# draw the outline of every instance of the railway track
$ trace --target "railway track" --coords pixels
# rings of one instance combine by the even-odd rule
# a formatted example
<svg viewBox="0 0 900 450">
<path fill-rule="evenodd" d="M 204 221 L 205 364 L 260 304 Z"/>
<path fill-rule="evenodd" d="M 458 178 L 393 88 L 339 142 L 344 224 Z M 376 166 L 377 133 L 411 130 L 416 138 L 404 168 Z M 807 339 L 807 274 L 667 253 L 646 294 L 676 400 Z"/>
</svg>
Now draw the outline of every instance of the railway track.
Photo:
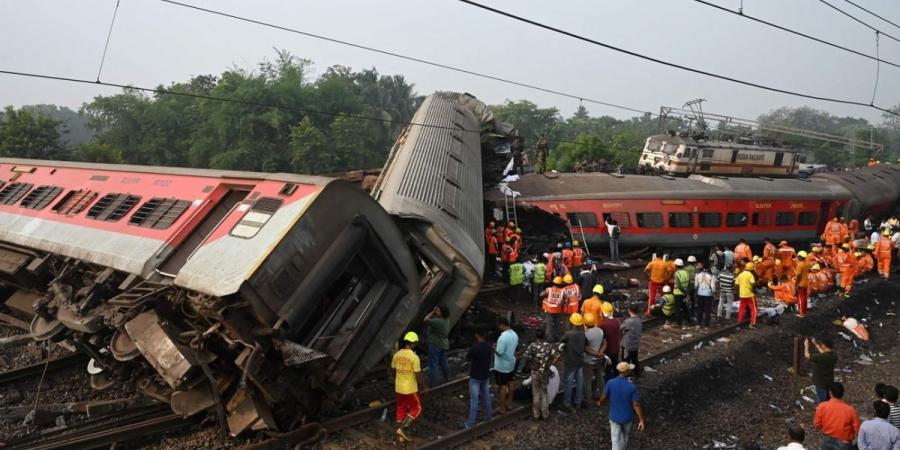
<svg viewBox="0 0 900 450">
<path fill-rule="evenodd" d="M 394 430 L 392 416 L 394 402 L 390 401 L 380 405 L 310 425 L 300 430 L 245 447 L 241 450 L 270 450 L 290 448 L 299 443 L 307 445 L 320 439 L 325 439 L 324 448 L 331 450 L 345 450 L 349 447 L 357 447 L 361 444 L 370 447 L 379 447 L 390 445 Z M 445 424 L 446 420 L 427 416 L 437 408 L 425 408 L 423 415 L 416 422 L 417 431 L 413 447 L 419 449 L 438 449 L 458 447 L 494 431 L 526 418 L 530 415 L 531 405 L 519 404 L 505 414 L 497 415 L 490 421 L 483 421 L 468 429 L 461 429 Z M 711 340 L 731 333 L 739 329 L 739 324 L 732 323 L 720 326 L 705 333 L 681 341 L 641 359 L 641 365 L 657 364 L 664 360 L 693 349 L 701 342 Z M 439 401 L 435 398 L 457 392 L 468 385 L 468 378 L 461 378 L 431 389 L 425 398 L 425 404 L 440 405 L 443 413 L 451 409 L 457 422 L 464 420 L 465 415 L 462 411 L 468 409 L 468 397 L 464 396 L 454 401 Z M 644 321 L 648 329 L 659 329 L 663 321 L 653 318 Z"/>
<path fill-rule="evenodd" d="M 47 361 L 37 363 L 0 373 L 0 386 L 12 383 L 17 381 L 34 377 L 40 377 L 45 370 L 50 373 L 76 366 L 87 362 L 90 358 L 88 355 L 78 352 Z"/>
</svg>

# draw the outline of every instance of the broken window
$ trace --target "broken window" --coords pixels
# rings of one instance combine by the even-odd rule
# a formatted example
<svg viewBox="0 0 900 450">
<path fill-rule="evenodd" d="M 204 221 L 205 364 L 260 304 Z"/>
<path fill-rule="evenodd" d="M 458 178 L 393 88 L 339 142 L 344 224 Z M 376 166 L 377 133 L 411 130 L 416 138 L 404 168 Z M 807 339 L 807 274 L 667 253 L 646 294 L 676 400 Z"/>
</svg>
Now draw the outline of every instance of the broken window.
<svg viewBox="0 0 900 450">
<path fill-rule="evenodd" d="M 180 217 L 190 204 L 188 200 L 181 200 L 174 198 L 152 198 L 141 205 L 137 211 L 130 218 L 128 224 L 146 228 L 161 229 L 167 229 Z"/>
<path fill-rule="evenodd" d="M 10 205 L 14 204 L 32 188 L 34 184 L 28 183 L 12 183 L 0 190 L 0 204 Z"/>
<path fill-rule="evenodd" d="M 98 196 L 98 194 L 89 190 L 71 190 L 62 197 L 51 210 L 59 214 L 71 216 L 79 213 Z"/>
<path fill-rule="evenodd" d="M 598 227 L 599 225 L 598 220 L 596 214 L 589 212 L 583 212 L 579 213 L 567 213 L 567 219 L 571 226 L 578 227 Z"/>
<path fill-rule="evenodd" d="M 283 201 L 280 199 L 269 197 L 263 197 L 258 200 L 254 204 L 237 225 L 232 230 L 230 235 L 248 239 L 255 236 L 281 206 Z"/>
<path fill-rule="evenodd" d="M 108 221 L 112 222 L 117 221 L 124 217 L 137 203 L 141 198 L 135 195 L 116 193 L 112 193 L 104 196 L 95 204 L 90 209 L 87 214 L 87 217 L 95 220 Z"/>
<path fill-rule="evenodd" d="M 743 227 L 747 225 L 747 214 L 742 212 L 731 212 L 726 214 L 726 227 Z"/>
<path fill-rule="evenodd" d="M 63 190 L 61 187 L 53 186 L 39 186 L 26 195 L 20 204 L 21 207 L 29 209 L 42 210 L 52 202 Z"/>
</svg>

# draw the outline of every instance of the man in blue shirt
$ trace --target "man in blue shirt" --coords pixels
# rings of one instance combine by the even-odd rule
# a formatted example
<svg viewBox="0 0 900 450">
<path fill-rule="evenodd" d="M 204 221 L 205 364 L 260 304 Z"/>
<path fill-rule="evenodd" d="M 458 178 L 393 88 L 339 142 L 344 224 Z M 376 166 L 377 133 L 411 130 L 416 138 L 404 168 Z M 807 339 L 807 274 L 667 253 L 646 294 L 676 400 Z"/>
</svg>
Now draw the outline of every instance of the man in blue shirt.
<svg viewBox="0 0 900 450">
<path fill-rule="evenodd" d="M 640 401 L 640 397 L 636 387 L 628 378 L 635 365 L 625 362 L 621 362 L 616 366 L 619 376 L 611 380 L 606 384 L 603 395 L 597 402 L 597 406 L 602 406 L 607 400 L 610 402 L 609 415 L 611 434 L 612 450 L 626 450 L 633 423 L 636 415 L 638 420 L 637 430 L 642 431 L 646 428 Z"/>
<path fill-rule="evenodd" d="M 895 450 L 900 449 L 900 431 L 888 422 L 890 410 L 890 405 L 882 400 L 877 400 L 873 404 L 875 414 L 874 418 L 867 420 L 860 426 L 858 437 L 858 446 L 860 450 Z"/>
<path fill-rule="evenodd" d="M 508 412 L 512 399 L 513 390 L 512 383 L 514 377 L 515 365 L 515 355 L 518 344 L 518 336 L 510 327 L 509 321 L 504 317 L 500 317 L 497 322 L 501 332 L 496 344 L 494 352 L 494 358 L 495 380 L 498 387 L 498 410 L 501 414 Z"/>
</svg>

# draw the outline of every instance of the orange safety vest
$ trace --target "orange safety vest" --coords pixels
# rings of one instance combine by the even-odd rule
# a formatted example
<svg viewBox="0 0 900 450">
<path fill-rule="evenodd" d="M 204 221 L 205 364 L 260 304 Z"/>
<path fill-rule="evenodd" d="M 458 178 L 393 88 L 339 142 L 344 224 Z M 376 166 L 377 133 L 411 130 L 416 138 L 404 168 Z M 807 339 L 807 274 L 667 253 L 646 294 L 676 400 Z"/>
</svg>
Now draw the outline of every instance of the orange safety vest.
<svg viewBox="0 0 900 450">
<path fill-rule="evenodd" d="M 785 246 L 778 249 L 777 253 L 782 262 L 786 267 L 789 271 L 794 265 L 794 259 L 796 255 L 795 249 L 789 246 Z"/>
<path fill-rule="evenodd" d="M 764 248 L 763 250 L 763 254 L 762 258 L 765 259 L 774 259 L 777 250 L 774 244 L 767 243 Z"/>
<path fill-rule="evenodd" d="M 562 307 L 564 295 L 563 288 L 556 286 L 547 287 L 547 294 L 543 301 L 543 312 L 550 314 L 561 314 L 563 311 Z"/>
<path fill-rule="evenodd" d="M 752 260 L 752 251 L 749 245 L 741 243 L 736 246 L 734 252 L 736 258 L 740 257 L 744 262 L 748 262 Z"/>
<path fill-rule="evenodd" d="M 840 252 L 835 255 L 833 259 L 834 263 L 837 269 L 841 270 L 842 272 L 850 270 L 855 264 L 855 260 L 851 259 L 853 256 L 846 252 Z"/>
<path fill-rule="evenodd" d="M 504 242 L 501 247 L 501 254 L 500 256 L 501 262 L 508 263 L 515 262 L 515 259 L 511 259 L 514 252 L 514 247 L 509 243 Z"/>
<path fill-rule="evenodd" d="M 874 267 L 874 261 L 871 254 L 866 253 L 859 257 L 857 261 L 857 273 L 862 274 L 870 272 Z"/>
<path fill-rule="evenodd" d="M 770 285 L 769 288 L 774 292 L 776 300 L 784 303 L 791 304 L 796 303 L 797 299 L 794 284 L 790 282 L 786 282 L 776 285 Z"/>
<path fill-rule="evenodd" d="M 583 265 L 584 261 L 584 250 L 580 248 L 574 248 L 573 251 L 573 265 L 576 267 Z"/>
<path fill-rule="evenodd" d="M 510 255 L 510 262 L 514 262 L 518 261 L 520 249 L 520 245 L 519 241 L 516 237 L 518 236 L 515 234 L 511 242 L 512 244 L 512 251 Z"/>
<path fill-rule="evenodd" d="M 572 249 L 565 249 L 561 251 L 563 264 L 571 271 L 573 265 L 573 261 L 574 253 Z"/>
<path fill-rule="evenodd" d="M 565 304 L 565 313 L 570 314 L 577 313 L 579 310 L 581 296 L 580 292 L 580 288 L 578 285 L 573 283 L 568 285 L 563 288 L 563 300 Z"/>
<path fill-rule="evenodd" d="M 485 228 L 485 240 L 487 248 L 488 254 L 496 256 L 497 254 L 497 242 L 496 238 L 494 234 L 494 230 L 490 228 Z"/>
<path fill-rule="evenodd" d="M 825 231 L 826 237 L 826 243 L 829 245 L 833 245 L 837 244 L 841 242 L 842 234 L 841 223 L 834 219 L 828 223 Z"/>
<path fill-rule="evenodd" d="M 882 259 L 887 259 L 891 257 L 894 245 L 892 240 L 888 237 L 882 236 L 877 243 L 874 252 L 877 258 Z"/>
</svg>

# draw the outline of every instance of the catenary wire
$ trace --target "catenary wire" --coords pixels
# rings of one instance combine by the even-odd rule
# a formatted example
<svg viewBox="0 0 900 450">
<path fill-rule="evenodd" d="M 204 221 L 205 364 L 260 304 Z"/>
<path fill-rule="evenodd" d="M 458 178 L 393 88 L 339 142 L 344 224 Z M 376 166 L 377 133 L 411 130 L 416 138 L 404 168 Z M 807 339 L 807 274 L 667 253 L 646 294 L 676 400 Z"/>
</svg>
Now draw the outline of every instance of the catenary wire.
<svg viewBox="0 0 900 450">
<path fill-rule="evenodd" d="M 890 61 L 882 59 L 877 55 L 875 56 L 840 45 L 802 32 L 755 17 L 742 12 L 733 10 L 704 0 L 692 0 L 698 3 L 721 11 L 736 15 L 767 26 L 828 46 L 863 57 L 883 63 L 900 69 L 900 64 Z"/>
<path fill-rule="evenodd" d="M 900 25 L 860 5 L 850 0 L 843 0 L 846 2 L 870 14 L 871 15 L 900 29 Z"/>
<path fill-rule="evenodd" d="M 900 43 L 900 39 L 897 38 L 878 29 L 864 21 L 856 17 L 832 4 L 825 0 L 818 0 L 822 3 L 834 10 L 858 23 L 895 41 Z"/>
<path fill-rule="evenodd" d="M 98 69 L 96 81 L 99 82 L 101 74 L 104 64 L 114 25 L 116 20 L 117 14 L 120 4 L 120 0 L 116 0 L 116 3 L 113 16 L 112 17 L 108 31 L 105 43 L 100 62 Z"/>
<path fill-rule="evenodd" d="M 393 51 L 381 49 L 361 44 L 312 33 L 272 23 L 184 3 L 173 0 L 158 0 L 164 3 L 190 9 L 201 12 L 296 34 L 329 42 L 385 55 L 397 58 L 487 79 L 539 91 L 591 103 L 642 114 L 650 113 L 648 111 L 633 107 L 615 104 L 591 98 L 586 96 L 569 93 L 524 82 L 458 67 L 426 59 L 406 55 Z"/>
<path fill-rule="evenodd" d="M 706 71 L 681 64 L 663 60 L 592 39 L 587 37 L 523 17 L 469 0 L 458 0 L 459 2 L 530 25 L 570 37 L 585 42 L 642 59 L 670 67 L 760 89 L 798 97 L 834 103 L 868 107 L 893 115 L 900 116 L 900 113 L 881 107 L 860 101 L 842 99 L 809 94 L 789 90 L 760 84 Z"/>
<path fill-rule="evenodd" d="M 880 77 L 880 62 L 876 61 L 876 71 L 874 84 L 872 98 L 871 103 L 874 104 Z M 876 54 L 880 54 L 880 43 L 879 45 L 880 38 L 880 34 L 876 32 L 875 36 L 875 40 Z"/>
</svg>

